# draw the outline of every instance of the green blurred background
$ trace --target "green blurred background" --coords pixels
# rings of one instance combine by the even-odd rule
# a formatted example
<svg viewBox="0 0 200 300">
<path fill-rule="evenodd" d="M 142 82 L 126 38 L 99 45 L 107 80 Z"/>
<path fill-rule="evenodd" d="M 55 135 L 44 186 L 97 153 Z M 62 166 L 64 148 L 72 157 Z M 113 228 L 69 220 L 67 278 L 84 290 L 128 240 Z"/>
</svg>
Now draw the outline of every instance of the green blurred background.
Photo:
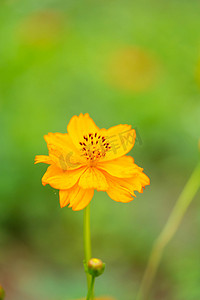
<svg viewBox="0 0 200 300">
<path fill-rule="evenodd" d="M 66 132 L 66 127 L 72 115 L 88 112 L 98 126 L 107 128 L 122 123 L 127 123 L 136 128 L 138 139 L 131 153 L 138 165 L 142 166 L 151 180 L 151 185 L 130 204 L 121 204 L 113 201 L 103 192 L 96 192 L 91 204 L 91 213 L 93 256 L 101 258 L 107 263 L 105 274 L 96 281 L 96 295 L 111 295 L 118 300 L 134 300 L 139 286 L 153 242 L 162 229 L 177 198 L 198 160 L 198 143 L 200 124 L 200 2 L 180 0 L 159 1 L 153 0 L 106 0 L 83 1 L 65 0 L 0 0 L 0 131 L 1 137 L 0 158 L 1 169 L 0 192 L 0 282 L 7 292 L 7 300 L 67 300 L 79 298 L 86 294 L 86 281 L 82 265 L 83 255 L 82 222 L 83 212 L 74 212 L 68 208 L 60 209 L 57 191 L 48 186 L 42 187 L 41 180 L 47 165 L 34 165 L 34 155 L 48 153 L 43 136 L 49 132 Z M 200 300 L 200 207 L 198 194 L 191 205 L 177 234 L 166 250 L 153 288 L 152 299 L 173 300 Z"/>
</svg>

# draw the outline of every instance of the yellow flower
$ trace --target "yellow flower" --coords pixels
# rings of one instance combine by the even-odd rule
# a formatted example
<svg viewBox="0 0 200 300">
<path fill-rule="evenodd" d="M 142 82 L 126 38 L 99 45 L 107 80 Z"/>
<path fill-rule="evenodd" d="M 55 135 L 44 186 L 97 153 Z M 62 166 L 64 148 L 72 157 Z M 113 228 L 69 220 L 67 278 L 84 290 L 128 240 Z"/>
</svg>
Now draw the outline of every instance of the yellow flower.
<svg viewBox="0 0 200 300">
<path fill-rule="evenodd" d="M 149 53 L 147 49 L 141 49 L 137 47 L 125 47 L 110 54 L 111 55 L 106 74 L 106 77 L 110 84 L 120 89 L 126 90 L 132 92 L 142 92 L 149 89 L 153 88 L 159 77 L 160 73 L 160 66 L 157 60 Z"/>
<path fill-rule="evenodd" d="M 135 130 L 129 125 L 119 125 L 112 127 L 107 130 L 98 128 L 94 122 L 89 116 L 89 114 L 81 114 L 78 116 L 73 116 L 70 121 L 67 127 L 68 133 L 50 133 L 44 136 L 48 146 L 49 156 L 41 155 L 36 156 L 35 163 L 43 162 L 50 165 L 47 170 L 42 179 L 42 185 L 50 184 L 53 188 L 59 189 L 60 206 L 64 208 L 67 204 L 74 210 L 81 210 L 89 204 L 94 194 L 94 188 L 98 191 L 106 191 L 110 198 L 116 201 L 125 203 L 133 200 L 134 190 L 142 193 L 145 186 L 150 184 L 149 178 L 143 173 L 143 169 L 137 166 L 131 156 L 125 155 L 133 148 L 136 136 Z"/>
</svg>

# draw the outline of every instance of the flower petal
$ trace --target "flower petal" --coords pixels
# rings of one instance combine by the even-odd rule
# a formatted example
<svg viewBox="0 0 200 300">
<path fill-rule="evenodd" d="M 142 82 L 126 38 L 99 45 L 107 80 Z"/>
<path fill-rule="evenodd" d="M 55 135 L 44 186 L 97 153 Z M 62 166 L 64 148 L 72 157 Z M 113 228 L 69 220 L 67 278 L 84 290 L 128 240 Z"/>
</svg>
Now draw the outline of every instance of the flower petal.
<svg viewBox="0 0 200 300">
<path fill-rule="evenodd" d="M 102 161 L 97 163 L 97 168 L 98 168 L 107 172 L 111 175 L 116 177 L 125 178 L 131 177 L 138 171 L 138 167 L 135 163 L 134 165 L 134 159 L 130 156 L 122 156 L 122 157 L 109 161 Z"/>
<path fill-rule="evenodd" d="M 72 117 L 67 127 L 67 130 L 74 144 L 77 148 L 78 149 L 80 149 L 80 145 L 79 143 L 83 140 L 83 136 L 88 134 L 90 133 L 94 133 L 99 131 L 99 129 L 94 122 L 90 117 L 88 113 L 84 114 L 83 116 L 82 112 L 79 116 L 76 116 L 76 115 Z"/>
<path fill-rule="evenodd" d="M 42 184 L 44 185 L 48 184 L 57 189 L 68 189 L 72 187 L 75 184 L 86 169 L 85 167 L 82 167 L 78 169 L 68 171 L 64 171 L 59 168 L 55 165 L 52 165 L 48 167 L 48 168 L 42 179 Z"/>
<path fill-rule="evenodd" d="M 78 181 L 79 186 L 85 189 L 92 189 L 90 188 L 96 189 L 99 191 L 104 191 L 108 189 L 108 185 L 105 177 L 102 172 L 94 167 L 89 167 L 81 176 L 79 182 Z"/>
<path fill-rule="evenodd" d="M 60 200 L 60 204 L 62 208 L 70 203 L 69 207 L 72 207 L 72 210 L 79 211 L 77 210 L 81 210 L 87 206 L 93 197 L 94 191 L 93 189 L 83 189 L 76 184 L 76 185 L 71 188 L 67 190 L 60 190 L 59 194 Z"/>
<path fill-rule="evenodd" d="M 133 198 L 132 196 L 137 196 L 133 193 L 136 191 L 142 193 L 145 186 L 150 184 L 149 178 L 141 171 L 144 170 L 138 167 L 138 172 L 134 174 L 134 176 L 130 178 L 119 178 L 112 176 L 109 174 L 105 172 L 104 173 L 105 176 L 109 185 L 109 189 L 106 191 L 111 199 L 112 199 L 118 202 L 129 202 L 134 199 Z"/>
<path fill-rule="evenodd" d="M 49 156 L 43 155 L 37 155 L 35 158 L 35 163 L 34 161 L 35 164 L 40 163 L 52 164 L 53 162 L 50 158 Z"/>
<path fill-rule="evenodd" d="M 66 206 L 70 203 L 69 193 L 71 189 L 67 189 L 69 190 L 59 190 L 59 199 L 61 208 L 65 207 Z"/>
<path fill-rule="evenodd" d="M 136 136 L 136 132 L 133 128 L 132 130 L 130 125 L 117 125 L 107 130 L 105 129 L 101 129 L 99 133 L 104 136 L 106 137 L 106 142 L 108 142 L 111 148 L 101 160 L 104 161 L 108 161 L 122 156 L 126 154 L 131 150 L 134 145 Z"/>
<path fill-rule="evenodd" d="M 47 143 L 49 154 L 50 159 L 59 167 L 64 170 L 71 170 L 76 169 L 85 164 L 86 162 L 85 158 L 81 157 L 79 152 L 75 146 L 74 145 L 69 135 L 70 134 L 54 133 L 48 133 L 48 134 L 44 136 L 45 140 Z"/>
<path fill-rule="evenodd" d="M 127 190 L 120 187 L 120 185 L 117 185 L 113 186 L 112 184 L 112 187 L 106 191 L 109 197 L 113 200 L 117 202 L 127 203 L 133 200 L 134 199 L 131 195 Z"/>
<path fill-rule="evenodd" d="M 130 191 L 126 186 L 125 183 L 123 186 L 123 179 L 120 179 L 109 175 L 107 176 L 106 177 L 109 185 L 109 189 L 106 191 L 109 197 L 113 200 L 119 202 L 127 203 L 133 200 L 133 198 Z M 134 193 L 133 196 L 135 196 Z"/>
<path fill-rule="evenodd" d="M 94 189 L 87 189 L 86 188 L 85 193 L 80 202 L 75 205 L 72 206 L 72 210 L 75 210 L 76 211 L 84 209 L 90 202 L 92 200 L 94 193 Z"/>
</svg>

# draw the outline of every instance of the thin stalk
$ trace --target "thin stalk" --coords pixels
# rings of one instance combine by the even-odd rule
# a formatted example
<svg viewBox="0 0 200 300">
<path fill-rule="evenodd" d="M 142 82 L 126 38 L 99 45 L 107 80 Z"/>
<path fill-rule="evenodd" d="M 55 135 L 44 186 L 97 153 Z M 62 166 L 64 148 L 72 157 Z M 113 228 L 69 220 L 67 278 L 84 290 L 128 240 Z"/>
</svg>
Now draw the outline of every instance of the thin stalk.
<svg viewBox="0 0 200 300">
<path fill-rule="evenodd" d="M 92 276 L 91 285 L 90 283 L 90 288 L 89 288 L 86 300 L 90 300 L 91 299 L 92 300 L 93 298 L 94 290 L 94 286 L 95 278 L 96 277 Z"/>
<path fill-rule="evenodd" d="M 172 211 L 164 228 L 160 234 L 155 242 L 151 253 L 149 259 L 144 275 L 137 297 L 137 300 L 147 299 L 151 287 L 157 271 L 159 264 L 161 260 L 164 249 L 173 237 L 177 230 L 191 202 L 198 190 L 200 186 L 200 162 L 193 172 L 191 176 L 186 184 L 175 205 Z"/>
<path fill-rule="evenodd" d="M 85 260 L 86 264 L 87 264 L 91 257 L 91 244 L 90 227 L 90 203 L 84 210 L 84 224 L 83 228 L 84 240 L 84 244 Z M 90 276 L 87 272 L 86 276 L 87 276 L 88 291 L 90 287 L 91 278 L 91 274 Z"/>
</svg>

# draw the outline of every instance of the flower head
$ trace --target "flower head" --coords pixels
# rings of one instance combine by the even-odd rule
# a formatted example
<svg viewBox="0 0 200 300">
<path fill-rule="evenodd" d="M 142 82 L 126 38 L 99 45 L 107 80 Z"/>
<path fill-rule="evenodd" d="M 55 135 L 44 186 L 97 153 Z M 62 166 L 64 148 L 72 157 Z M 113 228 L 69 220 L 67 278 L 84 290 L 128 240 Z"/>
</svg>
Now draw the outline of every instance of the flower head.
<svg viewBox="0 0 200 300">
<path fill-rule="evenodd" d="M 142 193 L 145 186 L 150 184 L 149 178 L 143 173 L 143 169 L 137 166 L 131 156 L 126 155 L 134 146 L 136 135 L 135 130 L 129 125 L 117 125 L 107 130 L 98 128 L 94 122 L 89 116 L 89 114 L 81 114 L 78 116 L 73 116 L 70 121 L 67 127 L 68 133 L 50 133 L 44 136 L 49 152 L 49 156 L 41 155 L 36 156 L 35 163 L 43 162 L 50 165 L 47 170 L 42 179 L 42 185 L 50 184 L 53 188 L 59 189 L 60 206 L 64 207 L 68 205 L 74 210 L 81 210 L 89 204 L 93 196 L 95 188 L 98 191 L 106 191 L 110 198 L 116 201 L 125 203 L 132 201 L 135 195 L 134 190 Z"/>
<path fill-rule="evenodd" d="M 105 267 L 105 263 L 103 263 L 100 259 L 96 258 L 91 258 L 88 262 L 88 263 L 86 267 L 86 271 L 91 275 L 95 277 L 97 277 L 101 275 L 102 274 L 103 274 Z"/>
</svg>

